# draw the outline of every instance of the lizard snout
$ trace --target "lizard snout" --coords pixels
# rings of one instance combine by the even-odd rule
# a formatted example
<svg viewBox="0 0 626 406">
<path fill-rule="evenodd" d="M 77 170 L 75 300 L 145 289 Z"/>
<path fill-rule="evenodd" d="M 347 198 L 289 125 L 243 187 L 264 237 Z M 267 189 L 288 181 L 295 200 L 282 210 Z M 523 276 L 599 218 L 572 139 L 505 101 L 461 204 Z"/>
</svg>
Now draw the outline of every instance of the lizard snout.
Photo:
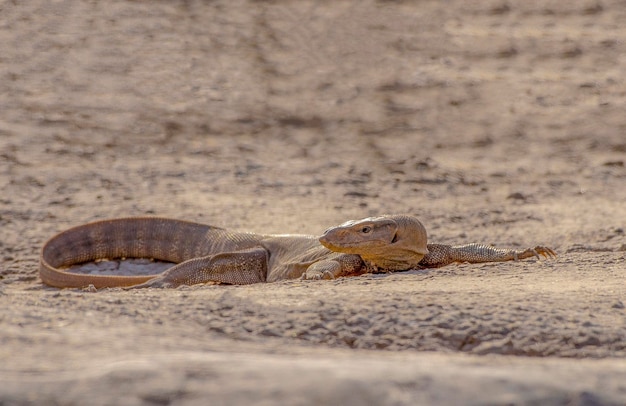
<svg viewBox="0 0 626 406">
<path fill-rule="evenodd" d="M 319 240 L 321 244 L 328 248 L 331 248 L 331 246 L 336 246 L 337 243 L 341 241 L 341 237 L 343 233 L 339 230 L 335 228 L 329 228 L 320 236 L 318 240 Z"/>
<path fill-rule="evenodd" d="M 333 250 L 334 246 L 332 245 L 331 240 L 329 240 L 325 234 L 318 238 L 318 240 L 320 243 L 322 245 L 327 248 L 331 250 Z"/>
<path fill-rule="evenodd" d="M 329 241 L 329 233 L 330 233 L 332 229 L 328 228 L 330 229 L 325 230 L 324 232 L 318 239 L 322 245 L 326 245 Z"/>
</svg>

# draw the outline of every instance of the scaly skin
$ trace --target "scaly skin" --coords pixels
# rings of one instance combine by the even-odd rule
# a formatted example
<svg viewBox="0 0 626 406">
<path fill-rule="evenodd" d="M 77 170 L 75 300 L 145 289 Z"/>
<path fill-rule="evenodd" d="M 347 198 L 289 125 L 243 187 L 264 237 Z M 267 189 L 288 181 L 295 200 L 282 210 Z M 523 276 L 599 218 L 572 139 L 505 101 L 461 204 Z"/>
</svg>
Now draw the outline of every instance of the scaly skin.
<svg viewBox="0 0 626 406">
<path fill-rule="evenodd" d="M 43 282 L 51 286 L 63 288 L 80 288 L 92 285 L 96 288 L 111 287 L 172 287 L 210 282 L 237 284 L 248 284 L 298 278 L 308 270 L 328 275 L 341 276 L 366 272 L 359 256 L 332 252 L 319 244 L 316 237 L 301 235 L 265 235 L 233 232 L 216 227 L 183 221 L 149 217 L 106 220 L 82 225 L 57 234 L 44 244 L 40 257 L 40 276 Z M 62 269 L 72 265 L 100 259 L 110 259 L 115 258 L 152 258 L 177 264 L 158 276 L 87 275 L 68 272 Z"/>
<path fill-rule="evenodd" d="M 51 286 L 63 288 L 79 288 L 91 285 L 97 288 L 110 287 L 173 287 L 211 282 L 234 284 L 247 284 L 299 278 L 306 279 L 329 279 L 372 272 L 399 271 L 418 268 L 443 266 L 453 262 L 486 262 L 516 260 L 536 256 L 552 257 L 556 255 L 553 250 L 540 246 L 522 251 L 506 250 L 475 244 L 452 246 L 437 244 L 427 244 L 426 230 L 416 217 L 402 215 L 390 215 L 350 222 L 328 229 L 321 238 L 304 235 L 267 235 L 232 232 L 221 228 L 189 222 L 155 217 L 106 220 L 82 225 L 57 234 L 44 244 L 40 258 L 40 275 L 43 282 Z M 94 260 L 115 258 L 149 258 L 177 263 L 173 267 L 156 276 L 87 275 L 68 272 L 62 268 Z"/>
</svg>

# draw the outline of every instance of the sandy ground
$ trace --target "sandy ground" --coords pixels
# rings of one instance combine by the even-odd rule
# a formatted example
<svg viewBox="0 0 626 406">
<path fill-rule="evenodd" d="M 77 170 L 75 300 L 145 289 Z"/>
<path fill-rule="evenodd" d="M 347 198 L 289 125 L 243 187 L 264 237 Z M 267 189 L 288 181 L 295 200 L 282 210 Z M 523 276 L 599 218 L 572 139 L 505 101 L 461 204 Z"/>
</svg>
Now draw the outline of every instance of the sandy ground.
<svg viewBox="0 0 626 406">
<path fill-rule="evenodd" d="M 626 4 L 622 1 L 382 1 L 378 2 L 202 1 L 46 1 L 0 2 L 0 404 L 393 404 L 516 404 L 595 405 L 626 404 Z M 482 242 L 504 247 L 551 246 L 560 254 L 557 260 L 478 265 L 463 264 L 432 270 L 314 282 L 290 281 L 249 286 L 200 286 L 166 290 L 84 292 L 44 287 L 38 278 L 38 252 L 43 242 L 57 231 L 92 220 L 133 215 L 160 215 L 262 233 L 319 233 L 344 220 L 384 213 L 412 213 L 423 219 L 432 242 L 453 243 Z"/>
</svg>

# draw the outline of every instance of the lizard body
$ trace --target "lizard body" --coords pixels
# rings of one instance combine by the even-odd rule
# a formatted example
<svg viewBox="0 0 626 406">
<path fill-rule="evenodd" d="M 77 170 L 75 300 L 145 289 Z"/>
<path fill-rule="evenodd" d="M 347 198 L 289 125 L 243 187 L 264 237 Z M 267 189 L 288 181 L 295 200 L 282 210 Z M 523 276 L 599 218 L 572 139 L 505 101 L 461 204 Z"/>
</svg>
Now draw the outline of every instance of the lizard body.
<svg viewBox="0 0 626 406">
<path fill-rule="evenodd" d="M 108 287 L 172 287 L 211 282 L 245 284 L 301 278 L 306 279 L 328 279 L 371 272 L 399 271 L 418 268 L 443 266 L 453 262 L 490 262 L 522 259 L 535 256 L 556 256 L 551 249 L 540 246 L 522 251 L 504 250 L 477 244 L 454 246 L 427 243 L 426 229 L 415 217 L 403 215 L 390 215 L 348 222 L 327 230 L 322 237 L 306 235 L 268 235 L 229 231 L 222 228 L 190 222 L 154 217 L 127 218 L 99 221 L 72 228 L 56 235 L 44 244 L 40 257 L 40 278 L 48 285 L 63 288 L 93 286 L 97 288 Z M 177 263 L 161 274 L 136 276 L 78 274 L 62 270 L 72 265 L 96 260 L 115 258 L 149 258 Z"/>
</svg>

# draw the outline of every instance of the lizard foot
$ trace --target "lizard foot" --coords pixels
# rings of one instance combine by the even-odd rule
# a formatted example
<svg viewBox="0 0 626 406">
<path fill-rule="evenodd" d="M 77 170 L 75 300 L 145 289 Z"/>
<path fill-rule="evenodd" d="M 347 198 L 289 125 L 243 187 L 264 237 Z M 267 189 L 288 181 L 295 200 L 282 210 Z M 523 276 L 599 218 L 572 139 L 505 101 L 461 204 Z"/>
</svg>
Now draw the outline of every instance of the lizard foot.
<svg viewBox="0 0 626 406">
<path fill-rule="evenodd" d="M 335 279 L 335 277 L 331 271 L 325 270 L 307 270 L 301 277 L 302 280 L 328 280 Z"/>
<path fill-rule="evenodd" d="M 542 246 L 537 246 L 533 248 L 529 248 L 522 252 L 521 255 L 518 255 L 519 258 L 526 258 L 534 256 L 541 261 L 543 255 L 544 258 L 556 258 L 557 256 L 556 252 L 550 248 Z"/>
<path fill-rule="evenodd" d="M 123 288 L 125 290 L 137 289 L 148 288 L 173 288 L 179 286 L 176 284 L 174 284 L 169 281 L 165 280 L 165 278 L 160 277 L 156 277 L 143 283 Z"/>
<path fill-rule="evenodd" d="M 329 280 L 334 279 L 339 276 L 341 276 L 342 266 L 337 262 L 332 260 L 330 261 L 323 261 L 317 262 L 309 266 L 306 270 L 301 277 L 302 280 Z"/>
</svg>

